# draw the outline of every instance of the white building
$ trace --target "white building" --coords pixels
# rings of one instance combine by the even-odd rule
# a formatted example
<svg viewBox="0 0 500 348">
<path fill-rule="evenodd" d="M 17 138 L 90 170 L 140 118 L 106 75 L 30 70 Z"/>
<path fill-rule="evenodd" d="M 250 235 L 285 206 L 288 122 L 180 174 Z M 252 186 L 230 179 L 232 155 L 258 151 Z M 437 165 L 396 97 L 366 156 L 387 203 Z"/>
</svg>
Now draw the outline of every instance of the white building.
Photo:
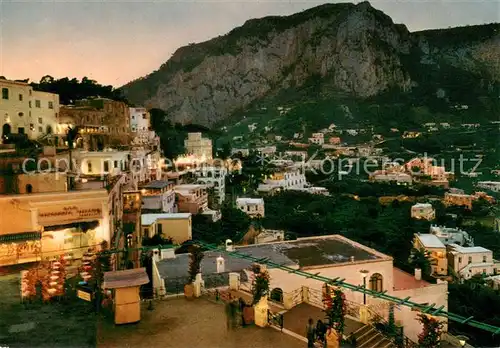
<svg viewBox="0 0 500 348">
<path fill-rule="evenodd" d="M 326 196 L 330 196 L 330 194 L 327 188 L 323 187 L 307 187 L 303 188 L 292 188 L 288 189 L 291 190 L 309 193 L 312 194 L 322 195 Z"/>
<path fill-rule="evenodd" d="M 305 188 L 307 184 L 305 176 L 299 169 L 291 168 L 286 169 L 275 173 L 270 176 L 270 177 L 265 179 L 263 184 L 259 185 L 258 191 L 284 190 L 296 188 L 296 189 Z"/>
<path fill-rule="evenodd" d="M 47 135 L 58 133 L 59 95 L 35 90 L 28 83 L 8 80 L 0 79 L 0 115 L 1 135 L 3 137 L 13 134 L 25 134 L 31 139 L 35 140 Z"/>
<path fill-rule="evenodd" d="M 471 247 L 463 247 L 456 244 L 451 244 L 447 246 L 448 263 L 457 275 L 464 279 L 469 279 L 476 274 L 493 275 L 500 271 L 500 262 L 493 259 L 493 254 L 491 250 L 479 246 Z"/>
<path fill-rule="evenodd" d="M 176 213 L 175 198 L 174 183 L 172 182 L 158 180 L 154 180 L 141 187 L 142 206 L 142 210 L 148 210 L 157 212 L 168 213 Z"/>
<path fill-rule="evenodd" d="M 164 213 L 158 214 L 141 214 L 141 223 L 142 235 L 150 238 L 156 235 L 158 235 L 164 238 L 171 238 L 174 244 L 181 244 L 192 239 L 192 214 L 188 213 L 176 213 L 174 214 Z"/>
<path fill-rule="evenodd" d="M 234 251 L 260 259 L 264 258 L 275 263 L 315 275 L 319 273 L 324 277 L 342 279 L 347 283 L 362 286 L 364 277 L 367 288 L 376 291 L 384 291 L 388 294 L 403 299 L 410 297 L 415 303 L 432 303 L 437 308 L 447 309 L 447 283 L 430 284 L 420 278 L 418 272 L 414 275 L 406 273 L 394 267 L 392 258 L 377 251 L 338 235 L 330 235 L 321 237 L 303 238 L 292 241 L 280 241 L 276 242 L 234 247 Z M 283 293 L 281 304 L 287 311 L 304 302 L 321 310 L 324 306 L 322 298 L 323 281 L 300 275 L 278 267 L 266 267 L 270 277 L 269 291 Z M 216 261 L 220 257 L 224 259 L 224 273 L 243 274 L 247 277 L 241 277 L 234 285 L 242 290 L 247 291 L 251 288 L 252 276 L 249 270 L 254 261 L 237 258 L 226 252 L 205 252 L 201 267 L 205 284 L 208 285 L 214 277 L 220 276 Z M 156 263 L 161 278 L 171 280 L 164 283 L 170 292 L 185 285 L 185 271 L 189 263 L 189 255 L 178 254 L 173 258 L 164 259 Z M 416 343 L 423 327 L 416 320 L 420 312 L 401 304 L 394 312 L 395 320 L 404 325 L 404 334 Z M 366 306 L 387 320 L 389 313 L 389 303 L 379 298 L 366 295 Z M 342 288 L 345 296 L 352 306 L 352 312 L 358 312 L 364 301 L 363 293 Z M 360 320 L 357 314 L 355 319 Z"/>
<path fill-rule="evenodd" d="M 268 146 L 266 147 L 260 147 L 256 148 L 257 152 L 261 153 L 262 154 L 268 155 L 276 153 L 276 146 Z"/>
<path fill-rule="evenodd" d="M 482 182 L 478 182 L 476 186 L 479 188 L 490 190 L 494 192 L 500 192 L 500 182 L 498 181 L 480 181 Z"/>
<path fill-rule="evenodd" d="M 450 244 L 457 244 L 461 246 L 474 246 L 474 242 L 472 238 L 467 232 L 456 228 L 450 228 L 441 226 L 431 225 L 430 229 L 430 233 L 433 234 L 441 240 L 443 244 L 447 245 Z"/>
<path fill-rule="evenodd" d="M 431 220 L 435 219 L 435 211 L 431 203 L 417 203 L 411 207 L 411 217 L 416 219 L 420 219 Z"/>
<path fill-rule="evenodd" d="M 130 124 L 132 132 L 149 131 L 151 126 L 150 121 L 150 115 L 146 108 L 134 108 L 129 108 L 130 112 Z"/>
<path fill-rule="evenodd" d="M 208 138 L 203 138 L 202 133 L 198 132 L 196 133 L 188 133 L 188 137 L 184 142 L 185 149 L 188 154 L 194 155 L 199 158 L 212 159 L 212 140 Z"/>
<path fill-rule="evenodd" d="M 275 242 L 284 241 L 285 239 L 285 232 L 282 230 L 271 230 L 263 229 L 256 237 L 255 235 L 254 244 L 259 244 Z"/>
<path fill-rule="evenodd" d="M 312 137 L 308 139 L 309 143 L 315 144 L 318 145 L 323 145 L 324 143 L 324 137 Z"/>
<path fill-rule="evenodd" d="M 232 148 L 231 153 L 231 155 L 235 155 L 241 153 L 241 156 L 246 157 L 248 157 L 250 154 L 250 150 L 247 148 Z"/>
<path fill-rule="evenodd" d="M 412 183 L 412 179 L 411 175 L 404 173 L 382 173 L 380 174 L 376 174 L 372 176 L 372 180 L 376 182 L 385 182 L 389 183 L 393 182 L 399 185 L 411 185 Z"/>
<path fill-rule="evenodd" d="M 261 198 L 237 198 L 236 201 L 237 208 L 239 209 L 248 215 L 253 218 L 256 217 L 263 218 L 265 213 L 264 206 L 264 200 Z"/>
<path fill-rule="evenodd" d="M 112 149 L 107 149 L 103 151 L 84 151 L 74 152 L 74 159 L 77 163 L 76 168 L 79 174 L 103 177 L 109 175 L 113 176 L 127 173 L 136 188 L 139 182 L 145 182 L 158 177 L 158 171 L 160 170 L 159 163 L 160 159 L 154 155 L 157 153 L 145 150 L 123 151 L 119 151 Z"/>
<path fill-rule="evenodd" d="M 495 275 L 485 278 L 486 283 L 492 288 L 496 290 L 500 290 L 500 274 L 496 274 L 498 275 Z"/>
<path fill-rule="evenodd" d="M 101 176 L 110 175 L 118 175 L 130 169 L 132 157 L 130 151 L 104 150 L 106 151 L 79 151 L 74 154 L 77 161 L 80 172 L 85 175 L 97 175 Z"/>
<path fill-rule="evenodd" d="M 224 167 L 207 167 L 205 166 L 196 171 L 197 179 L 197 183 L 207 185 L 214 188 L 214 192 L 217 202 L 219 205 L 223 203 L 225 199 L 225 179 L 227 175 L 227 169 Z"/>
</svg>

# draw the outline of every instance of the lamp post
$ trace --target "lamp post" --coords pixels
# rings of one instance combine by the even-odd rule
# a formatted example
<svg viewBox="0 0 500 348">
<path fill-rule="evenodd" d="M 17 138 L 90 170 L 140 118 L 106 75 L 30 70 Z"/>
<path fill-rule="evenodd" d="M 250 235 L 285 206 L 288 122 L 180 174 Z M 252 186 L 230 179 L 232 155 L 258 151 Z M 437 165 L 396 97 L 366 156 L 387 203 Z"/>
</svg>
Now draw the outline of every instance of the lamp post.
<svg viewBox="0 0 500 348">
<path fill-rule="evenodd" d="M 460 335 L 461 336 L 457 336 L 457 338 L 459 341 L 460 345 L 462 348 L 465 347 L 468 339 L 466 336 Z"/>
<path fill-rule="evenodd" d="M 366 288 L 366 278 L 369 272 L 368 270 L 360 270 L 360 274 L 363 280 L 363 285 L 364 291 Z M 367 292 L 363 291 L 363 304 L 366 305 L 366 293 Z"/>
</svg>

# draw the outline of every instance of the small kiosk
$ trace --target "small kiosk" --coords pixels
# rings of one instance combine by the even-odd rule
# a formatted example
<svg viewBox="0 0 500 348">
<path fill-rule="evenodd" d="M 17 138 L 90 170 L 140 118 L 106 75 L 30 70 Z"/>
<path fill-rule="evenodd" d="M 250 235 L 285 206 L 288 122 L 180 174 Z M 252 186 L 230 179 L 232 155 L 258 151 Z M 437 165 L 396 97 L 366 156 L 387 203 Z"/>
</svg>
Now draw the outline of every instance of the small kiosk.
<svg viewBox="0 0 500 348">
<path fill-rule="evenodd" d="M 112 289 L 114 293 L 114 302 L 115 324 L 121 324 L 134 323 L 140 321 L 141 317 L 140 310 L 140 304 L 141 304 L 139 292 L 141 285 L 149 283 L 149 279 L 145 268 L 139 268 L 135 269 L 107 272 L 104 273 L 104 280 L 103 289 Z"/>
</svg>

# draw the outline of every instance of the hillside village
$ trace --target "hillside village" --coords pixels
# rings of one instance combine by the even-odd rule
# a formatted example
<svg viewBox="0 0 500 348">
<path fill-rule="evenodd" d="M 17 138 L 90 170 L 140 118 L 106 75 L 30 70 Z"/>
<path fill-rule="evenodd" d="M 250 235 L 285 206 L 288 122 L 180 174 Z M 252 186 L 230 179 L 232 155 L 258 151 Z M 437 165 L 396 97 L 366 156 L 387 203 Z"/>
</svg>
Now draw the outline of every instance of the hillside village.
<svg viewBox="0 0 500 348">
<path fill-rule="evenodd" d="M 311 242 L 328 257 L 313 263 L 327 269 L 336 265 L 334 275 L 345 274 L 346 281 L 357 284 L 350 269 L 365 259 L 379 259 L 365 270 L 370 291 L 385 291 L 402 299 L 411 288 L 413 301 L 429 302 L 432 297 L 436 307 L 447 308 L 448 284 L 458 284 L 477 279 L 492 289 L 500 288 L 499 244 L 490 249 L 468 227 L 488 229 L 500 236 L 500 223 L 496 207 L 500 185 L 497 167 L 463 172 L 426 155 L 401 147 L 402 157 L 397 161 L 390 157 L 384 142 L 418 138 L 427 133 L 458 131 L 476 132 L 484 128 L 499 128 L 496 122 L 478 125 L 423 125 L 419 131 L 389 129 L 387 134 L 374 134 L 372 127 L 341 129 L 334 124 L 309 134 L 297 133 L 291 138 L 277 135 L 267 140 L 258 140 L 256 123 L 249 124 L 247 132 L 233 140 L 228 153 L 216 146 L 217 140 L 201 133 L 188 133 L 184 141 L 184 153 L 176 158 L 164 158 L 159 138 L 152 128 L 149 110 L 141 107 L 129 107 L 123 102 L 99 97 L 80 100 L 71 105 L 59 105 L 59 95 L 34 90 L 26 83 L 0 79 L 3 97 L 2 110 L 9 115 L 2 127 L 2 212 L 0 258 L 2 268 L 39 263 L 39 272 L 58 273 L 64 258 L 66 276 L 80 277 L 84 285 L 94 281 L 90 259 L 109 249 L 130 251 L 114 253 L 108 266 L 110 270 L 135 269 L 146 263 L 144 257 L 151 256 L 149 286 L 157 298 L 177 292 L 186 271 L 176 268 L 176 276 L 167 264 L 187 261 L 181 250 L 193 241 L 221 246 L 220 268 L 203 272 L 202 288 L 194 294 L 225 286 L 240 291 L 251 291 L 248 275 L 233 279 L 235 273 L 245 274 L 246 266 L 236 266 L 232 252 L 298 263 L 301 269 L 307 269 Z M 349 227 L 352 218 L 348 216 L 345 225 L 335 218 L 315 224 L 341 208 L 337 202 L 366 206 L 369 200 L 380 218 L 391 209 L 405 213 L 413 227 L 400 254 L 378 249 L 377 242 Z M 272 271 L 270 298 L 292 312 L 296 304 L 289 296 L 304 282 Z M 404 311 L 396 314 L 396 319 L 405 329 L 406 340 L 417 341 L 419 330 L 414 313 Z M 380 346 L 390 346 L 384 334 L 365 326 L 350 331 L 351 338 L 374 340 Z M 33 275 L 25 271 L 22 290 L 23 298 L 34 296 Z M 50 282 L 43 295 L 46 300 L 62 295 L 59 282 Z M 273 246 L 303 250 L 300 255 L 279 254 Z M 309 228 L 293 223 L 293 217 L 309 216 Z M 368 307 L 384 316 L 384 310 L 378 307 L 376 297 L 370 297 Z M 162 250 L 162 246 L 180 246 L 179 255 Z M 392 239 L 389 227 L 381 225 L 379 232 Z M 359 293 L 347 294 L 348 300 L 359 304 Z M 469 180 L 469 188 L 461 190 L 459 178 Z M 227 284 L 212 274 L 228 273 Z M 25 96 L 30 102 L 22 107 L 15 102 Z M 26 125 L 26 120 L 38 119 L 39 126 Z M 311 297 L 320 282 L 310 284 Z M 474 146 L 461 152 L 477 153 Z M 363 314 L 355 320 L 366 324 Z M 313 307 L 322 305 L 303 299 Z M 172 283 L 172 277 L 179 277 L 180 283 Z M 343 213 L 356 214 L 349 207 Z M 290 111 L 284 107 L 277 110 L 283 113 Z M 344 181 L 350 184 L 340 189 Z"/>
</svg>

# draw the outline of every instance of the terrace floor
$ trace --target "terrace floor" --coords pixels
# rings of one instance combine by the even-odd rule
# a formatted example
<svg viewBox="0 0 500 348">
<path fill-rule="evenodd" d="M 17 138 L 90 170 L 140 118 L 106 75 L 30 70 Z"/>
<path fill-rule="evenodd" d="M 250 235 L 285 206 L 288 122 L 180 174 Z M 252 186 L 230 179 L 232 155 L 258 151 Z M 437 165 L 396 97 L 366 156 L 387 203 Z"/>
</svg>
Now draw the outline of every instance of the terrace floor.
<svg viewBox="0 0 500 348">
<path fill-rule="evenodd" d="M 187 300 L 183 298 L 175 298 L 156 302 L 152 311 L 147 311 L 147 306 L 144 302 L 141 321 L 136 324 L 117 326 L 107 321 L 101 321 L 98 326 L 97 347 L 160 347 L 165 348 L 186 347 L 227 348 L 237 347 L 246 348 L 265 348 L 269 347 L 284 348 L 301 348 L 305 346 L 304 342 L 271 328 L 260 328 L 252 326 L 236 329 L 227 329 L 225 310 L 223 304 L 215 303 L 203 298 L 192 300 Z"/>
<path fill-rule="evenodd" d="M 325 313 L 319 308 L 306 303 L 301 303 L 284 313 L 283 324 L 284 322 L 284 328 L 296 333 L 304 337 L 306 336 L 306 328 L 308 319 L 312 318 L 315 324 L 320 319 L 324 321 L 325 319 Z M 351 333 L 365 325 L 361 323 L 345 317 L 345 328 L 344 333 L 347 337 Z"/>
</svg>

